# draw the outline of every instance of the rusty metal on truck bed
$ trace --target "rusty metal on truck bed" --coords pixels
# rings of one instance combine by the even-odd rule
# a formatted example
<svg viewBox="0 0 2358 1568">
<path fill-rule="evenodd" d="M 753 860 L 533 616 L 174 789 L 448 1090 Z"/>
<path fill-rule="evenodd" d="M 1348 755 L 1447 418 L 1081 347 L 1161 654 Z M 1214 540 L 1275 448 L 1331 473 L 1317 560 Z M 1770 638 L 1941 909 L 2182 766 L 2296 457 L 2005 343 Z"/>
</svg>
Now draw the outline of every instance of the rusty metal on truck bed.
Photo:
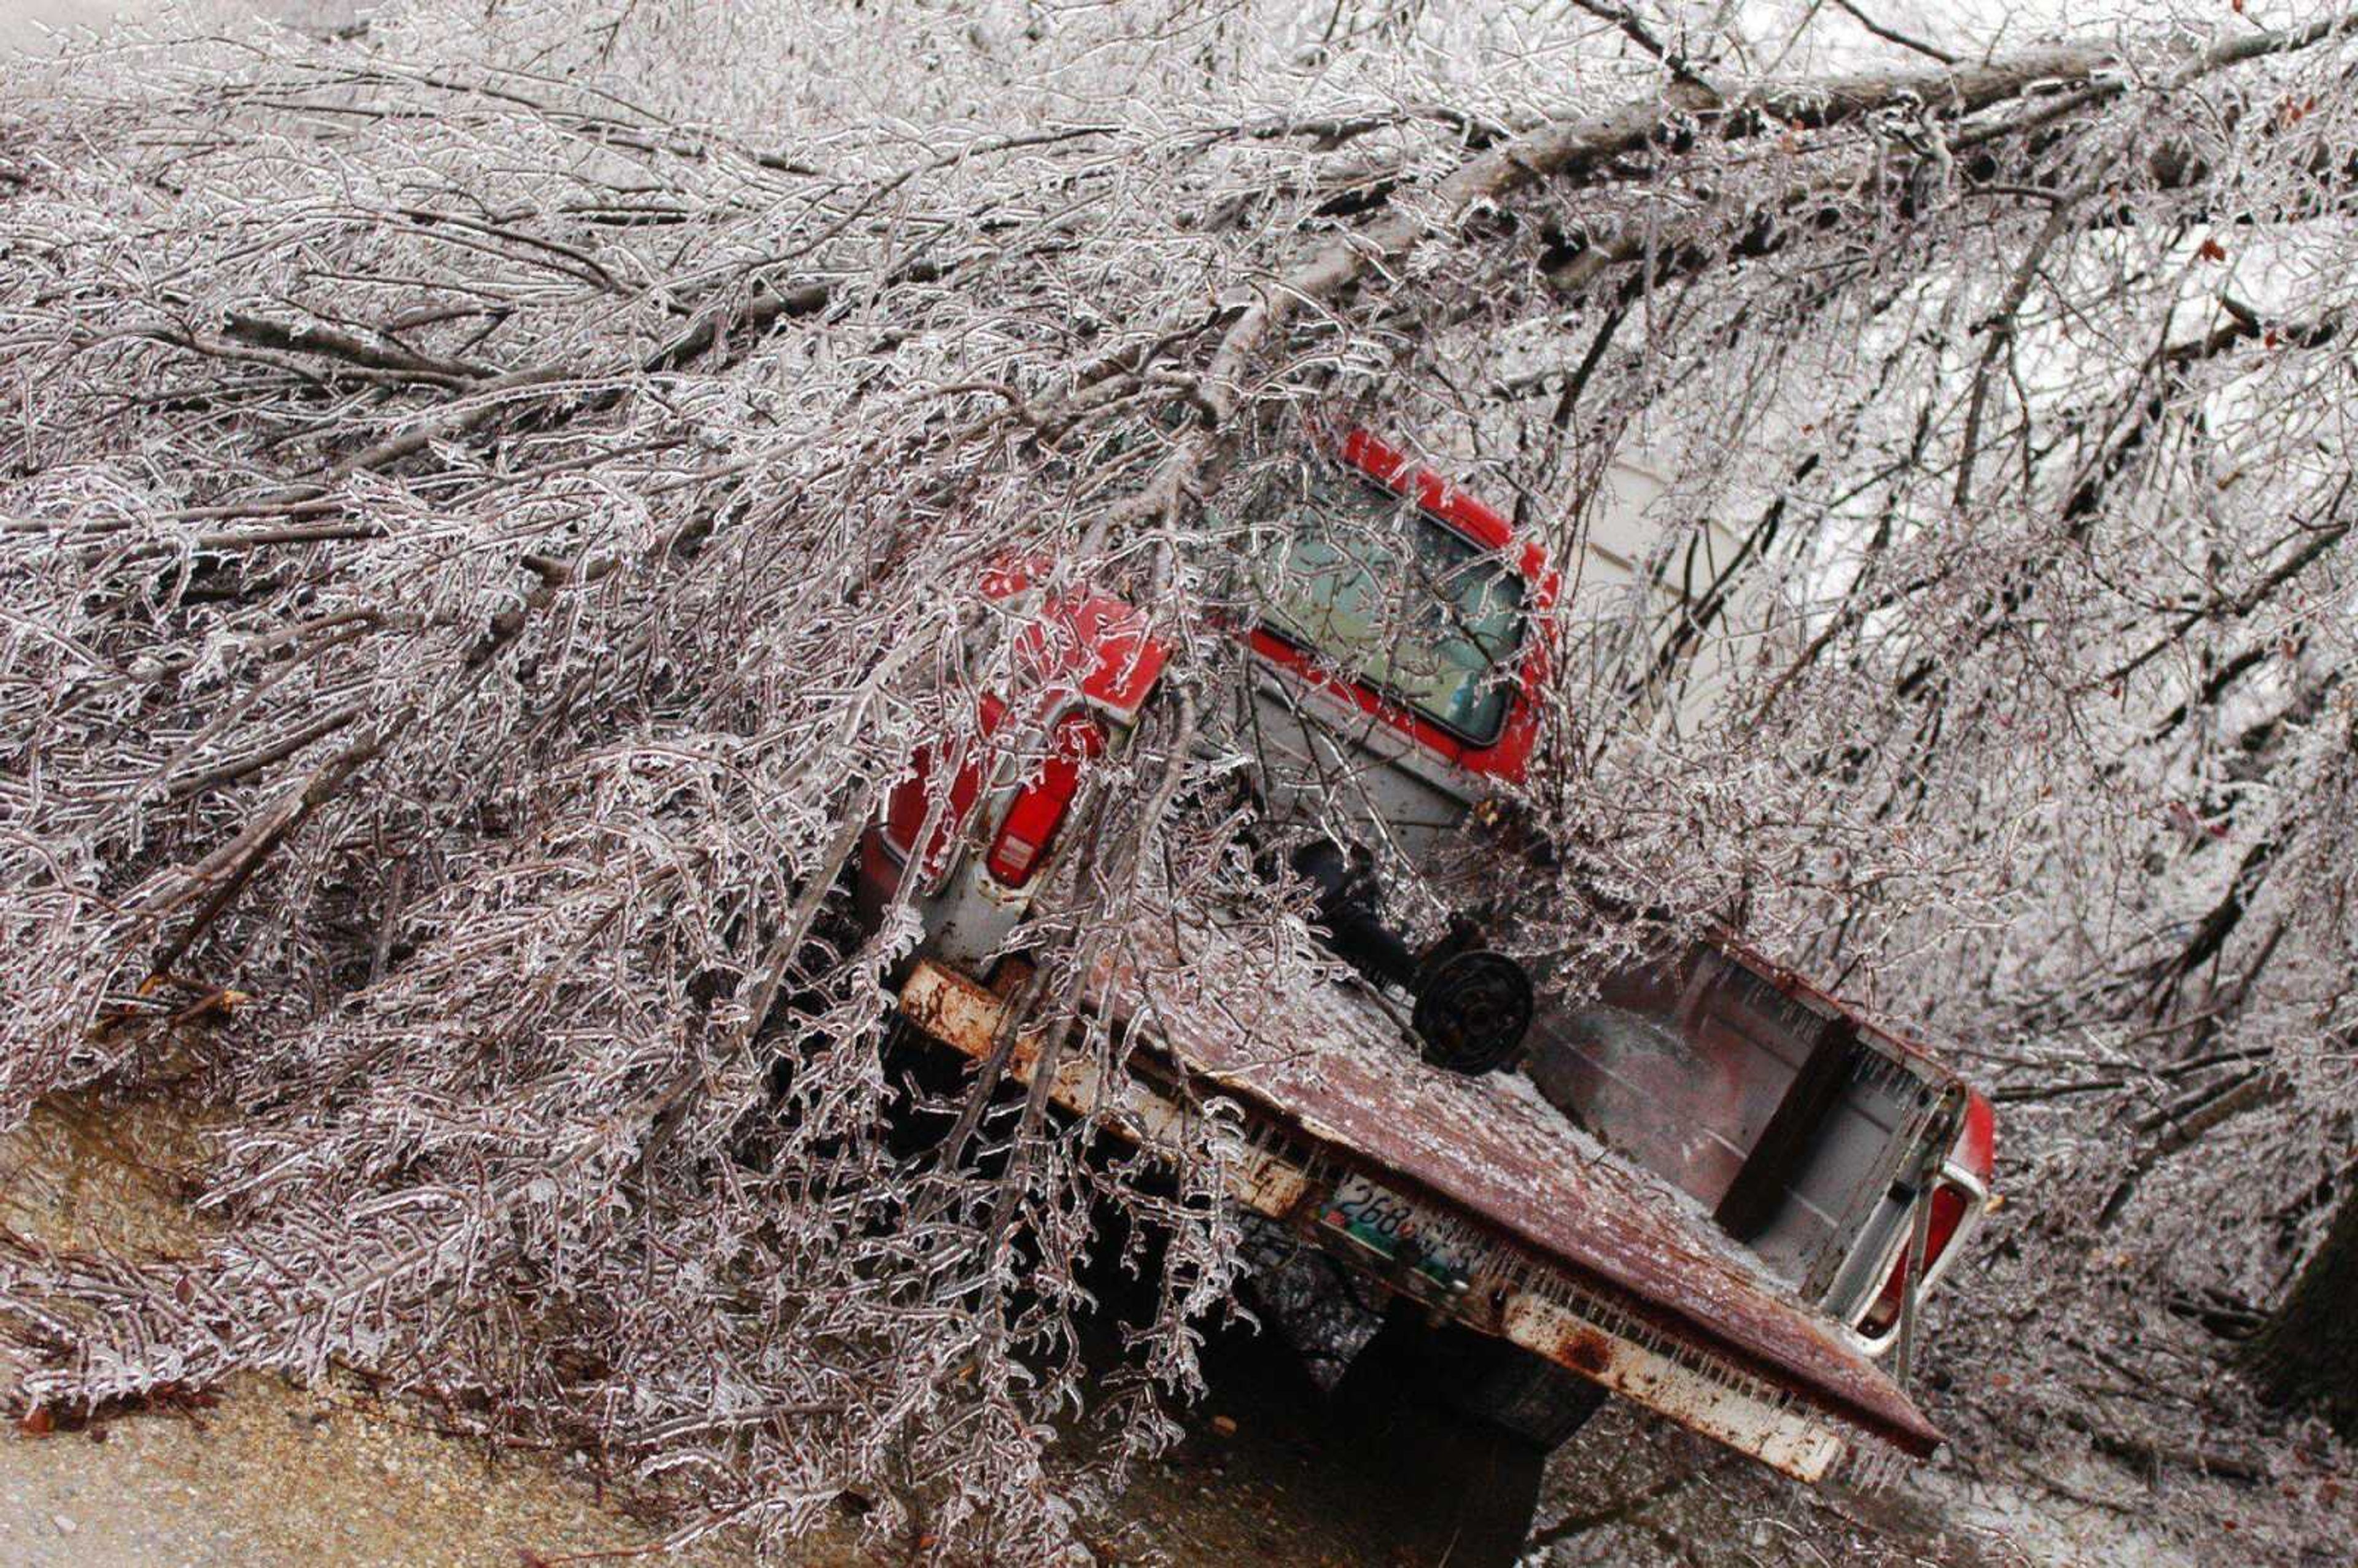
<svg viewBox="0 0 2358 1568">
<path fill-rule="evenodd" d="M 1075 1110 L 1100 1114 L 1142 1144 L 1167 1143 L 1188 1102 L 1211 1087 L 1251 1108 L 1263 1141 L 1229 1182 L 1237 1199 L 1265 1215 L 1359 1242 L 1367 1234 L 1337 1216 L 1339 1192 L 1374 1183 L 1422 1216 L 1430 1246 L 1380 1258 L 1394 1280 L 1483 1331 L 1498 1334 L 1792 1475 L 1816 1480 L 1843 1447 L 1819 1418 L 1829 1415 L 1919 1456 L 1931 1454 L 1942 1436 L 1894 1382 L 1818 1314 L 1783 1291 L 1667 1184 L 1617 1159 L 1509 1075 L 1472 1080 L 1420 1061 L 1375 997 L 1342 984 L 1288 985 L 1271 995 L 1264 958 L 1200 915 L 1149 922 L 1125 934 L 1122 960 L 1101 967 L 1088 1000 L 1098 1011 L 1134 1025 L 1134 1042 L 1172 1080 L 1107 1085 L 1086 1061 L 1058 1064 L 1055 1097 Z M 904 988 L 903 1008 L 921 1028 L 971 1055 L 986 1054 L 1004 1016 L 997 997 L 953 972 L 926 964 Z M 1028 1080 L 1035 1048 L 1023 1042 L 1011 1065 Z"/>
</svg>

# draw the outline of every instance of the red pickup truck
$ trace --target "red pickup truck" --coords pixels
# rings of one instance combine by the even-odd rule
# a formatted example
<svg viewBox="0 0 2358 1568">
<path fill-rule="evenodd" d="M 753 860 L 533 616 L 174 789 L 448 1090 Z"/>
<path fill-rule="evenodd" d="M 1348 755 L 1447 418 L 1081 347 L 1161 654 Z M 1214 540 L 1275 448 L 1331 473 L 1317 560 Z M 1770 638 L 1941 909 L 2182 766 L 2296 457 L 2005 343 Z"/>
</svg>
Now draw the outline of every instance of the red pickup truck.
<svg viewBox="0 0 2358 1568">
<path fill-rule="evenodd" d="M 1552 564 L 1492 509 L 1369 435 L 1354 432 L 1249 508 L 1248 676 L 1203 731 L 1249 777 L 1260 862 L 1297 877 L 1315 896 L 1303 935 L 1334 957 L 1315 981 L 1271 989 L 1254 950 L 1212 909 L 1161 911 L 1090 978 L 1090 1005 L 1141 1032 L 1140 1069 L 1106 1083 L 1086 1063 L 1058 1062 L 1054 1097 L 1149 1147 L 1169 1142 L 1207 1096 L 1241 1108 L 1253 1150 L 1228 1182 L 1241 1207 L 1320 1249 L 1432 1333 L 1449 1402 L 1540 1448 L 1562 1441 L 1610 1390 L 1801 1478 L 1816 1481 L 1862 1439 L 1921 1458 L 1942 1440 L 1883 1359 L 1912 1336 L 1917 1303 L 1952 1268 L 1989 1201 L 1994 1135 L 1991 1105 L 1929 1055 L 1732 940 L 1702 942 L 1577 989 L 1564 1004 L 1461 921 L 1439 940 L 1415 944 L 1392 928 L 1370 868 L 1379 852 L 1414 867 L 1461 851 L 1469 816 L 1531 765 L 1551 653 L 1542 622 L 1561 587 Z M 928 1037 L 981 1059 L 1011 1021 L 993 971 L 1054 870 L 1097 756 L 1120 746 L 1154 700 L 1167 661 L 1139 612 L 1109 594 L 1048 594 L 1010 572 L 987 586 L 1043 677 L 1022 710 L 988 697 L 975 741 L 918 754 L 862 848 L 859 903 L 872 919 L 903 900 L 923 918 L 925 941 L 901 985 L 901 1010 Z M 990 740 L 1022 719 L 1048 741 L 1019 766 L 993 761 Z M 1011 1071 L 1028 1080 L 1036 1056 L 1019 1044 Z"/>
</svg>

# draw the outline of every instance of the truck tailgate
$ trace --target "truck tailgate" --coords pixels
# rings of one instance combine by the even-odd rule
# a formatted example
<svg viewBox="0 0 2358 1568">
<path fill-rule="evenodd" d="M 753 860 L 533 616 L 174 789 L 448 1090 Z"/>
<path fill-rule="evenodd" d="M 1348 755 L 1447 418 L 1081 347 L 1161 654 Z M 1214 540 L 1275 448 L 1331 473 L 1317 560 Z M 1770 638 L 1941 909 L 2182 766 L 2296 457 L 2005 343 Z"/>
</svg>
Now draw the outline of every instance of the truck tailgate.
<svg viewBox="0 0 2358 1568">
<path fill-rule="evenodd" d="M 1812 1416 L 1823 1413 L 1921 1457 L 1942 1436 L 1886 1373 L 1719 1234 L 1675 1189 L 1610 1154 L 1510 1076 L 1472 1079 L 1426 1065 L 1382 1003 L 1358 988 L 1330 982 L 1270 988 L 1268 957 L 1202 918 L 1164 918 L 1133 927 L 1091 984 L 1091 1007 L 1133 1027 L 1132 1039 L 1199 1094 L 1210 1086 L 1249 1106 L 1266 1144 L 1235 1191 L 1255 1208 L 1301 1224 L 1345 1172 L 1369 1178 L 1449 1219 L 1479 1254 L 1459 1314 L 1804 1479 L 1822 1476 L 1842 1447 Z M 997 998 L 948 971 L 924 965 L 903 990 L 903 1007 L 921 1027 L 973 1055 L 986 1053 L 1003 1016 Z M 1076 1110 L 1126 1113 L 1141 1141 L 1152 1141 L 1154 1117 L 1186 1114 L 1150 1084 L 1103 1084 L 1086 1062 L 1059 1064 L 1056 1096 Z M 1029 1078 L 1033 1048 L 1016 1051 L 1016 1076 Z"/>
</svg>

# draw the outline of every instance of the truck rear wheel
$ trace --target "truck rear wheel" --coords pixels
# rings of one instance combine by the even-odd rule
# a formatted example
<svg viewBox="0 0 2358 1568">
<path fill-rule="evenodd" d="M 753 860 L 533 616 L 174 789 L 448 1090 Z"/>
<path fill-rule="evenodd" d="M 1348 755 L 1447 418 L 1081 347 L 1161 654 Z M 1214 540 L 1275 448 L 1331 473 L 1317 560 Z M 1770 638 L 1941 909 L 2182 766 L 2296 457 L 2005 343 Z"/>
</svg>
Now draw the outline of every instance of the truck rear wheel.
<svg viewBox="0 0 2358 1568">
<path fill-rule="evenodd" d="M 1506 1340 L 1453 1325 L 1428 1326 L 1423 1309 L 1404 1298 L 1395 1301 L 1382 1328 L 1353 1361 L 1336 1397 L 1357 1400 L 1386 1397 L 1386 1390 L 1435 1402 L 1550 1453 L 1575 1433 L 1609 1397 L 1603 1388 Z"/>
<path fill-rule="evenodd" d="M 1609 1396 L 1602 1387 L 1510 1342 L 1454 1327 L 1433 1336 L 1444 1343 L 1435 1347 L 1436 1357 L 1454 1357 L 1455 1365 L 1446 1373 L 1445 1396 L 1454 1408 L 1551 1452 L 1574 1435 Z"/>
<path fill-rule="evenodd" d="M 1356 1357 L 1332 1396 L 1338 1413 L 1358 1435 L 1394 1507 L 1425 1517 L 1429 1528 L 1454 1542 L 1453 1564 L 1512 1564 L 1528 1533 L 1548 1454 L 1580 1428 L 1608 1396 L 1603 1389 L 1507 1341 L 1456 1326 L 1430 1327 L 1422 1308 L 1404 1299 L 1394 1302 L 1382 1328 Z"/>
</svg>

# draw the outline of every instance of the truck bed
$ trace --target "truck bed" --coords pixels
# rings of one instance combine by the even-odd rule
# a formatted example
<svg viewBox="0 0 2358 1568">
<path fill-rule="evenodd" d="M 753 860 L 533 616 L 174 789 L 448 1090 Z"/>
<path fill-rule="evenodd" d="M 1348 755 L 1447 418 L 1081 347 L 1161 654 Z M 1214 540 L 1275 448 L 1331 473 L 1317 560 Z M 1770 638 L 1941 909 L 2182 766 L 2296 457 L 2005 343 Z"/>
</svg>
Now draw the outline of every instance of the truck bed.
<svg viewBox="0 0 2358 1568">
<path fill-rule="evenodd" d="M 1271 989 L 1266 933 L 1254 943 L 1196 913 L 1181 911 L 1127 930 L 1092 979 L 1088 1005 L 1117 1022 L 1145 1071 L 1108 1077 L 1080 1054 L 1056 1065 L 1055 1098 L 1144 1144 L 1165 1143 L 1203 1097 L 1217 1092 L 1245 1107 L 1256 1148 L 1229 1184 L 1239 1202 L 1301 1229 L 1477 1328 L 1499 1335 L 1792 1475 L 1818 1480 L 1846 1446 L 1830 1421 L 1923 1457 L 1942 1436 L 1889 1377 L 1719 1231 L 1687 1196 L 1608 1152 L 1511 1074 L 1468 1079 L 1425 1065 L 1384 1003 L 1363 987 L 1327 979 Z M 994 994 L 950 970 L 925 965 L 903 987 L 903 1010 L 925 1031 L 977 1058 L 989 1054 L 1006 1018 Z M 1027 1082 L 1035 1065 L 1036 1042 L 1013 1045 L 1010 1071 Z M 1386 1194 L 1378 1232 L 1346 1195 Z"/>
</svg>

